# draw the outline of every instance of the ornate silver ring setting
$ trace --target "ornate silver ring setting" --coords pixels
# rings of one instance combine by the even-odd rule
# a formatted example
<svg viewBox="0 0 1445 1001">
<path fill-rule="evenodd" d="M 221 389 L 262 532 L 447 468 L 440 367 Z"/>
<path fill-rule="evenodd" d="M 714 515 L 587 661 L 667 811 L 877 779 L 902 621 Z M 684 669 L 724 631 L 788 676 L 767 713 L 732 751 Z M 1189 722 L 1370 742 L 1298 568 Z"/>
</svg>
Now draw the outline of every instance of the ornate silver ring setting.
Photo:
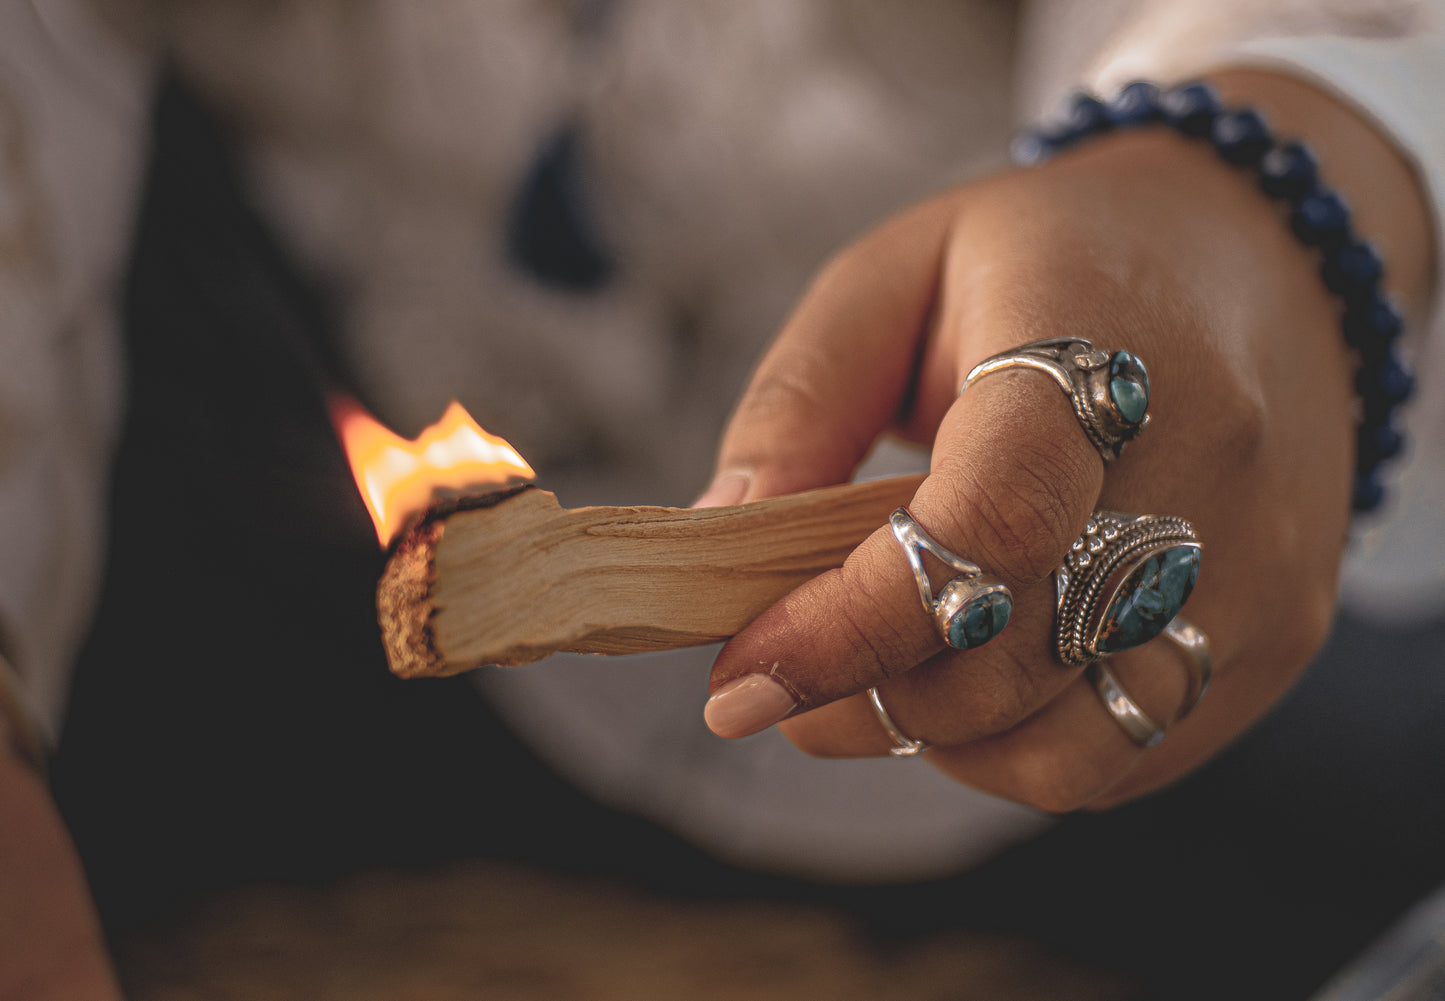
<svg viewBox="0 0 1445 1001">
<path fill-rule="evenodd" d="M 951 647 L 962 650 L 980 646 L 997 636 L 1007 624 L 1013 607 L 1011 591 L 1001 580 L 984 572 L 979 566 L 953 553 L 938 543 L 922 528 L 905 508 L 897 508 L 890 517 L 890 527 L 906 557 L 915 580 L 921 601 L 941 638 Z M 931 581 L 922 561 L 923 552 L 928 552 L 956 572 L 935 597 Z"/>
<path fill-rule="evenodd" d="M 1029 343 L 989 357 L 970 370 L 959 390 L 960 395 L 975 382 L 988 375 L 1013 368 L 1035 369 L 1049 375 L 1069 397 L 1079 424 L 1106 464 L 1119 456 L 1123 446 L 1149 424 L 1150 383 L 1143 361 L 1130 352 L 1097 350 L 1089 341 L 1078 338 L 1056 338 Z"/>
<path fill-rule="evenodd" d="M 1054 572 L 1057 597 L 1055 643 L 1057 656 L 1065 665 L 1082 666 L 1115 652 L 1142 644 L 1163 632 L 1185 603 L 1197 579 L 1201 547 L 1193 526 L 1186 520 L 1170 516 L 1138 516 L 1109 511 L 1096 511 L 1071 549 L 1063 565 Z"/>
</svg>

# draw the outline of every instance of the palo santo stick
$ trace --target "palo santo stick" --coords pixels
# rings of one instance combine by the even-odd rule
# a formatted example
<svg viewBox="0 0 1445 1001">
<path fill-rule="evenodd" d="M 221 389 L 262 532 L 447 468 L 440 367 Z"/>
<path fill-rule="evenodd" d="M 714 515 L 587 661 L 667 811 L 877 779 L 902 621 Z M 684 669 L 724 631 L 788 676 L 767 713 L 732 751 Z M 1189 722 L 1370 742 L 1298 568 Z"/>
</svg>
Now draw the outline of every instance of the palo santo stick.
<svg viewBox="0 0 1445 1001">
<path fill-rule="evenodd" d="M 404 534 L 378 586 L 379 618 L 391 670 L 402 677 L 451 675 L 486 664 L 522 665 L 559 651 L 618 654 L 700 645 L 729 638 L 789 591 L 841 562 L 864 538 L 886 523 L 892 510 L 910 501 L 923 477 L 911 476 L 831 487 L 742 505 L 697 510 L 659 507 L 593 507 L 563 510 L 552 493 L 530 487 L 478 501 L 488 506 L 431 517 Z"/>
</svg>

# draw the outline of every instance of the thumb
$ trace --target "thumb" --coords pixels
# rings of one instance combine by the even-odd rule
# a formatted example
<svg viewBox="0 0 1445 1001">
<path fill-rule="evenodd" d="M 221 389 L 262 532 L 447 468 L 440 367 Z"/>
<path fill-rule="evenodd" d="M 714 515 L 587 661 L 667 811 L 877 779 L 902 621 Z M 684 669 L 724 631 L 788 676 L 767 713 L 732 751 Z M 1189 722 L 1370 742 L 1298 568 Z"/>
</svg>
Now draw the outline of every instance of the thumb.
<svg viewBox="0 0 1445 1001">
<path fill-rule="evenodd" d="M 897 420 L 907 400 L 914 370 L 936 297 L 943 255 L 953 215 L 935 200 L 891 220 L 842 252 L 825 266 L 759 364 L 730 421 L 722 441 L 713 482 L 696 502 L 696 507 L 738 503 L 846 481 L 883 431 Z"/>
</svg>

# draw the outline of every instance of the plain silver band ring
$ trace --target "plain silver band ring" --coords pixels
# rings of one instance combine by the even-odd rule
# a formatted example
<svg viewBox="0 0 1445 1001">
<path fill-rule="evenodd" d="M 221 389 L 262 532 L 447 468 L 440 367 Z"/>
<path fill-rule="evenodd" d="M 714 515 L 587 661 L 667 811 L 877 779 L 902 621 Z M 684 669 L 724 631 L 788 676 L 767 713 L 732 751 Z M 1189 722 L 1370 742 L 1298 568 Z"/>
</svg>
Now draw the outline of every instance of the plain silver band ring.
<svg viewBox="0 0 1445 1001">
<path fill-rule="evenodd" d="M 1129 737 L 1141 748 L 1151 748 L 1164 738 L 1164 730 L 1154 723 L 1128 695 L 1102 661 L 1094 661 L 1088 665 L 1086 673 L 1107 710 Z"/>
<path fill-rule="evenodd" d="M 910 738 L 902 732 L 884 707 L 876 687 L 870 687 L 867 692 L 868 699 L 879 722 L 895 745 L 889 749 L 889 754 L 896 757 L 909 757 L 918 755 L 927 750 L 929 746 L 926 742 Z"/>
<path fill-rule="evenodd" d="M 1177 615 L 1161 635 L 1185 655 L 1189 685 L 1183 702 L 1172 723 L 1178 723 L 1193 710 L 1210 684 L 1213 670 L 1212 656 L 1206 633 L 1187 620 Z M 1165 732 L 1127 694 L 1102 661 L 1094 661 L 1088 668 L 1089 677 L 1106 708 L 1135 743 L 1144 748 L 1152 747 L 1162 739 Z"/>
<path fill-rule="evenodd" d="M 1212 681 L 1213 665 L 1212 654 L 1206 634 L 1192 623 L 1177 615 L 1161 634 L 1184 655 L 1188 671 L 1189 686 L 1183 703 L 1175 718 L 1176 723 L 1185 718 L 1196 706 Z"/>
</svg>

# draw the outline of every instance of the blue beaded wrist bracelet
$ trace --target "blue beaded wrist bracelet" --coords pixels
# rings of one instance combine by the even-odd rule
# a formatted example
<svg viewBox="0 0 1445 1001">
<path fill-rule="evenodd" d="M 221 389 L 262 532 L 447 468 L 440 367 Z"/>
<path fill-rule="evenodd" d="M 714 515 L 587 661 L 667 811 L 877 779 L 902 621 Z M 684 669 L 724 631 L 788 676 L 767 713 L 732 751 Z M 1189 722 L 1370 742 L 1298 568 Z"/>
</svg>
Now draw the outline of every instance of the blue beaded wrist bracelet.
<svg viewBox="0 0 1445 1001">
<path fill-rule="evenodd" d="M 1206 140 L 1224 161 L 1253 173 L 1264 193 L 1284 204 L 1290 229 L 1301 242 L 1319 254 L 1321 275 L 1329 291 L 1340 298 L 1343 336 L 1359 358 L 1356 386 L 1360 399 L 1352 508 L 1361 512 L 1376 509 L 1384 497 L 1379 467 L 1402 452 L 1405 440 L 1395 424 L 1397 410 L 1413 392 L 1414 380 L 1398 354 L 1397 341 L 1403 330 L 1402 314 L 1382 290 L 1383 262 L 1373 246 L 1353 233 L 1350 210 L 1340 195 L 1320 182 L 1317 159 L 1304 143 L 1277 141 L 1263 117 L 1252 108 L 1225 108 L 1212 87 L 1199 81 L 1164 91 L 1149 82 L 1134 82 L 1106 102 L 1084 92 L 1068 97 L 1052 123 L 1019 134 L 1011 149 L 1014 162 L 1022 166 L 1037 164 L 1080 142 L 1112 131 L 1163 124 L 1186 136 Z"/>
</svg>

